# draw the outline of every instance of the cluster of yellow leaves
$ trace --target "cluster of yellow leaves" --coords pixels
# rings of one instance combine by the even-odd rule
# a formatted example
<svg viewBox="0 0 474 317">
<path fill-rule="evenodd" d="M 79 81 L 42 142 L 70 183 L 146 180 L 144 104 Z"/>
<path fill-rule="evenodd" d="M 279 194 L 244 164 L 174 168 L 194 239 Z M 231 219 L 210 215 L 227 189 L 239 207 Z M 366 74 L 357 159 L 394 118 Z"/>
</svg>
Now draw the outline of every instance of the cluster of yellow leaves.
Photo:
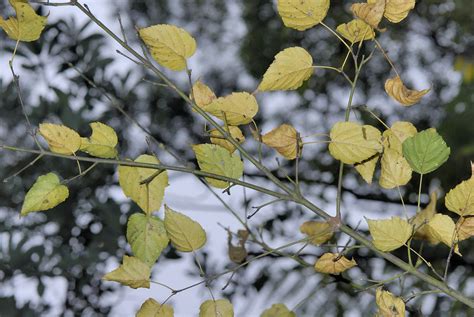
<svg viewBox="0 0 474 317">
<path fill-rule="evenodd" d="M 29 4 L 27 0 L 8 0 L 15 11 L 17 17 L 11 17 L 5 20 L 0 16 L 0 26 L 7 34 L 11 39 L 19 41 L 29 42 L 38 40 L 47 22 L 47 17 L 37 15 L 33 8 Z"/>
</svg>

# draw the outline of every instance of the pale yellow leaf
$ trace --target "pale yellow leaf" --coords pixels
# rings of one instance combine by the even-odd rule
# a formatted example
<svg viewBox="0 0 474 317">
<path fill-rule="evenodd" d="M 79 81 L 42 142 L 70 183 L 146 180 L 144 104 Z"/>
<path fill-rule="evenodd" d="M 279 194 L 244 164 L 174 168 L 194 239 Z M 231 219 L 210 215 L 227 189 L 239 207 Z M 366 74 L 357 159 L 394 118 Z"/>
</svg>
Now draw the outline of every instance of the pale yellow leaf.
<svg viewBox="0 0 474 317">
<path fill-rule="evenodd" d="M 474 176 L 470 176 L 472 177 L 462 182 L 448 192 L 445 199 L 445 204 L 447 208 L 451 211 L 456 213 L 461 216 L 470 216 L 474 215 Z"/>
<path fill-rule="evenodd" d="M 405 220 L 398 217 L 392 217 L 391 219 L 375 220 L 366 219 L 369 226 L 370 235 L 371 235 L 373 239 L 373 243 L 376 248 L 382 251 L 387 252 L 392 251 L 404 245 L 411 236 L 413 231 L 413 227 Z"/>
<path fill-rule="evenodd" d="M 236 147 L 231 143 L 216 129 L 212 129 L 210 132 L 210 139 L 211 143 L 218 145 L 226 149 L 231 153 L 233 153 L 236 149 Z M 238 143 L 242 144 L 245 140 L 245 138 L 241 130 L 236 126 L 228 126 L 227 128 L 225 127 L 221 127 L 225 130 L 228 129 L 227 131 Z"/>
<path fill-rule="evenodd" d="M 436 207 L 437 199 L 437 195 L 436 191 L 431 193 L 430 197 L 430 201 L 428 205 L 422 210 L 415 215 L 410 221 L 416 231 L 414 237 L 420 239 L 428 240 L 430 243 L 435 244 L 439 242 L 438 240 L 433 238 L 429 232 L 427 224 L 434 216 L 437 212 Z"/>
<path fill-rule="evenodd" d="M 259 316 L 261 317 L 296 317 L 296 314 L 292 311 L 289 310 L 285 305 L 281 303 L 276 303 L 278 304 L 274 304 L 269 308 L 262 312 L 263 313 Z"/>
<path fill-rule="evenodd" d="M 213 102 L 217 98 L 215 94 L 211 89 L 210 87 L 209 87 L 199 80 L 194 83 L 194 84 L 192 88 L 194 100 L 197 106 L 204 110 L 206 110 L 206 106 Z"/>
<path fill-rule="evenodd" d="M 234 317 L 234 312 L 232 304 L 226 299 L 219 299 L 217 300 L 208 300 L 202 303 L 200 307 L 199 317 Z"/>
<path fill-rule="evenodd" d="M 161 171 L 156 169 L 125 166 L 119 166 L 118 170 L 119 174 L 119 183 L 125 195 L 134 201 L 145 213 L 149 214 L 160 209 L 164 194 L 165 189 L 168 185 L 168 176 L 167 171 Z M 160 163 L 156 157 L 149 155 L 140 155 L 134 162 L 139 163 L 158 164 Z"/>
<path fill-rule="evenodd" d="M 380 157 L 380 154 L 376 154 L 370 158 L 359 163 L 355 163 L 354 166 L 356 170 L 367 183 L 370 184 L 372 183 L 373 177 L 375 171 L 376 165 Z"/>
<path fill-rule="evenodd" d="M 212 144 L 200 144 L 192 147 L 201 170 L 205 172 L 211 173 L 235 179 L 239 179 L 243 174 L 243 163 L 238 153 L 230 154 L 228 150 L 218 145 Z M 206 179 L 209 183 L 211 185 L 218 188 L 226 188 L 229 186 L 229 182 L 208 177 Z"/>
<path fill-rule="evenodd" d="M 103 278 L 103 280 L 110 281 L 114 281 L 132 288 L 150 288 L 150 276 L 151 272 L 149 266 L 137 258 L 124 255 L 123 260 L 123 264 L 113 271 L 106 274 Z"/>
<path fill-rule="evenodd" d="M 177 250 L 184 252 L 191 252 L 200 249 L 207 242 L 206 233 L 200 224 L 185 215 L 173 210 L 165 205 L 165 215 L 164 224 L 169 238 Z"/>
<path fill-rule="evenodd" d="M 382 151 L 381 134 L 379 130 L 372 126 L 368 125 L 363 126 L 354 122 L 337 122 L 332 128 L 330 134 L 331 142 L 329 145 L 329 152 L 334 158 L 341 161 L 346 164 L 353 164 L 362 162 L 370 158 L 376 154 Z"/>
<path fill-rule="evenodd" d="M 442 214 L 436 213 L 431 219 L 428 223 L 427 228 L 433 240 L 436 240 L 446 245 L 450 248 L 455 245 L 454 252 L 460 255 L 457 243 L 459 239 L 458 238 L 456 232 L 456 227 L 454 221 L 449 216 Z"/>
<path fill-rule="evenodd" d="M 312 244 L 317 245 L 323 244 L 332 238 L 333 234 L 333 229 L 331 225 L 327 222 L 315 221 L 307 221 L 300 225 L 300 232 L 312 238 L 308 241 Z"/>
<path fill-rule="evenodd" d="M 466 240 L 467 239 L 473 236 L 474 236 L 474 217 L 469 217 L 465 218 L 461 216 L 456 224 L 456 229 L 458 237 L 458 241 Z"/>
<path fill-rule="evenodd" d="M 81 143 L 80 150 L 94 156 L 102 158 L 117 158 L 117 153 L 116 146 L 118 142 L 117 135 L 113 128 L 105 124 L 98 122 L 94 122 L 90 124 L 92 131 L 92 135 L 88 138 L 81 138 Z"/>
<path fill-rule="evenodd" d="M 339 25 L 336 29 L 337 32 L 352 43 L 356 43 L 365 40 L 369 40 L 375 38 L 375 33 L 372 27 L 363 21 L 359 19 L 354 19 L 348 23 L 344 23 Z"/>
<path fill-rule="evenodd" d="M 407 88 L 403 83 L 399 76 L 395 76 L 395 77 L 387 79 L 385 83 L 385 90 L 388 95 L 400 103 L 404 106 L 410 106 L 415 104 L 419 102 L 423 96 L 427 94 L 431 89 L 426 89 L 418 91 L 419 90 L 412 90 Z"/>
<path fill-rule="evenodd" d="M 294 90 L 302 86 L 305 81 L 310 78 L 313 73 L 313 61 L 312 57 L 304 48 L 298 47 L 291 47 L 285 49 L 277 54 L 273 62 L 264 74 L 262 82 L 258 85 L 258 90 L 262 91 L 281 90 Z"/>
<path fill-rule="evenodd" d="M 383 134 L 383 142 L 384 148 L 390 148 L 397 151 L 398 153 L 402 154 L 402 145 L 405 140 L 410 137 L 416 135 L 417 131 L 416 127 L 412 123 L 403 121 L 397 121 L 392 125 L 390 129 L 385 130 Z"/>
<path fill-rule="evenodd" d="M 39 127 L 39 132 L 43 137 L 47 141 L 51 151 L 56 153 L 65 154 L 73 154 L 79 150 L 81 145 L 81 139 L 79 134 L 73 130 L 63 125 L 54 124 L 48 123 L 42 123 Z"/>
<path fill-rule="evenodd" d="M 315 266 L 315 270 L 318 272 L 328 274 L 338 275 L 343 272 L 357 265 L 356 261 L 353 259 L 350 260 L 345 257 L 338 254 L 332 253 L 325 253 L 316 261 Z"/>
<path fill-rule="evenodd" d="M 380 186 L 387 189 L 390 189 L 405 185 L 409 182 L 412 176 L 412 170 L 409 164 L 404 157 L 400 153 L 393 149 L 387 148 L 384 152 L 382 157 L 381 164 L 381 174 L 379 182 Z"/>
<path fill-rule="evenodd" d="M 362 20 L 369 25 L 374 28 L 378 28 L 378 25 L 382 19 L 385 11 L 386 0 L 376 0 L 368 3 L 358 3 L 352 4 L 351 9 L 355 16 Z"/>
<path fill-rule="evenodd" d="M 37 40 L 40 36 L 47 23 L 47 17 L 37 15 L 36 13 L 26 0 L 10 0 L 10 3 L 15 11 L 17 17 L 11 17 L 6 20 L 0 17 L 0 26 L 7 34 L 11 39 L 29 42 Z"/>
<path fill-rule="evenodd" d="M 395 296 L 391 293 L 382 289 L 382 287 L 378 287 L 376 291 L 376 303 L 379 310 L 378 312 L 380 316 L 387 317 L 405 317 L 405 302 L 400 298 Z"/>
<path fill-rule="evenodd" d="M 27 193 L 21 210 L 21 216 L 24 216 L 31 212 L 48 210 L 58 205 L 66 200 L 69 195 L 69 191 L 67 187 L 61 184 L 58 176 L 53 173 L 48 173 L 48 174 L 40 176 L 38 178 Z"/>
<path fill-rule="evenodd" d="M 206 112 L 211 114 L 225 122 L 229 125 L 238 125 L 250 123 L 258 111 L 258 103 L 254 96 L 246 92 L 236 92 L 224 97 L 218 98 L 205 107 Z"/>
<path fill-rule="evenodd" d="M 397 23 L 401 21 L 407 17 L 409 13 L 415 6 L 415 0 L 386 0 L 386 3 L 384 15 L 389 21 L 393 23 Z"/>
<path fill-rule="evenodd" d="M 149 298 L 142 304 L 138 312 L 137 312 L 135 317 L 173 317 L 174 315 L 174 310 L 172 306 L 166 304 L 162 304 L 158 303 L 155 299 Z"/>
<path fill-rule="evenodd" d="M 285 26 L 301 31 L 303 31 L 320 23 L 326 17 L 330 4 L 330 0 L 278 0 L 277 4 L 278 12 L 282 19 Z"/>
<path fill-rule="evenodd" d="M 138 30 L 141 38 L 150 50 L 151 54 L 156 61 L 161 65 L 175 71 L 179 71 L 185 69 L 187 64 L 187 58 L 191 57 L 195 53 L 196 47 L 196 41 L 188 32 L 183 29 L 173 25 L 163 24 L 159 24 Z"/>
<path fill-rule="evenodd" d="M 287 124 L 283 124 L 265 134 L 261 138 L 262 142 L 266 145 L 274 149 L 287 159 L 290 160 L 296 159 L 296 157 L 300 157 L 303 147 L 303 143 L 297 131 L 293 126 Z"/>
</svg>

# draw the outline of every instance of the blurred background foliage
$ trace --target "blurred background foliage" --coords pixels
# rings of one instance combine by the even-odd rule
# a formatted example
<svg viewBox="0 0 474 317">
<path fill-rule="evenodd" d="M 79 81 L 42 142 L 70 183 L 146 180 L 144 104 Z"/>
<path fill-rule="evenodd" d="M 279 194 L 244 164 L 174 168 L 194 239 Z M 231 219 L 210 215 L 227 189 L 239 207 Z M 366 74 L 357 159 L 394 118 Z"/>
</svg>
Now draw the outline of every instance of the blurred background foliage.
<svg viewBox="0 0 474 317">
<path fill-rule="evenodd" d="M 39 304 L 18 303 L 10 290 L 20 277 L 36 280 L 38 296 L 44 295 L 46 279 L 60 276 L 66 279 L 68 293 L 59 315 L 101 316 L 110 314 L 112 304 L 100 299 L 117 289 L 104 286 L 100 281 L 107 259 L 114 256 L 120 259 L 126 250 L 125 225 L 131 206 L 116 200 L 108 193 L 117 187 L 114 167 L 101 166 L 71 185 L 71 197 L 52 212 L 38 213 L 19 220 L 18 213 L 24 194 L 38 175 L 54 170 L 66 178 L 75 175 L 75 164 L 53 158 L 38 162 L 34 168 L 0 185 L 0 316 L 49 316 L 52 308 L 42 299 Z M 98 120 L 111 125 L 119 134 L 121 155 L 130 158 L 148 149 L 136 143 L 137 131 L 110 103 L 99 90 L 92 86 L 72 68 L 71 63 L 118 100 L 129 114 L 149 129 L 156 138 L 186 160 L 194 160 L 188 144 L 207 141 L 202 125 L 177 96 L 162 87 L 151 84 L 155 79 L 140 67 L 120 68 L 124 58 L 108 48 L 109 39 L 94 25 L 79 22 L 69 15 L 49 24 L 40 41 L 21 45 L 15 60 L 32 125 L 36 125 L 43 121 L 61 122 L 85 134 L 89 131 L 88 122 Z M 357 93 L 356 105 L 367 105 L 389 124 L 397 120 L 411 120 L 419 130 L 436 126 L 451 148 L 452 154 L 447 164 L 425 179 L 423 193 L 437 190 L 442 193 L 470 175 L 469 161 L 474 159 L 474 54 L 474 27 L 471 16 L 474 9 L 472 0 L 427 0 L 418 2 L 414 11 L 399 25 L 384 25 L 388 30 L 381 35 L 381 41 L 410 86 L 431 84 L 433 90 L 419 105 L 406 109 L 391 102 L 383 93 L 383 83 L 391 69 L 380 54 L 376 54 L 363 72 Z M 252 91 L 277 52 L 289 46 L 300 45 L 311 51 L 316 64 L 339 66 L 344 59 L 345 49 L 325 29 L 316 27 L 304 33 L 284 28 L 271 0 L 244 0 L 232 1 L 210 0 L 122 0 L 111 2 L 110 20 L 122 16 L 129 41 L 138 46 L 134 27 L 160 23 L 174 23 L 189 29 L 206 53 L 196 56 L 196 73 L 220 95 L 236 90 Z M 353 254 L 360 266 L 343 278 L 317 277 L 311 269 L 304 269 L 285 258 L 271 257 L 262 259 L 258 272 L 244 269 L 237 272 L 225 293 L 228 297 L 243 296 L 251 303 L 257 295 L 267 303 L 312 295 L 297 308 L 301 316 L 337 316 L 349 311 L 365 316 L 373 312 L 372 297 L 351 287 L 349 283 L 397 273 L 395 268 L 362 249 Z M 315 76 L 296 92 L 263 96 L 258 124 L 264 133 L 280 123 L 291 123 L 304 134 L 328 131 L 334 122 L 342 119 L 348 88 L 342 77 L 319 69 Z M 332 206 L 335 196 L 337 163 L 328 156 L 326 146 L 315 145 L 305 149 L 301 167 L 304 193 L 324 206 Z M 346 215 L 353 210 L 368 211 L 381 217 L 388 210 L 400 210 L 398 195 L 364 183 L 351 169 L 347 169 L 342 208 Z M 4 67 L 0 76 L 0 142 L 25 147 L 33 147 L 19 104 L 15 87 Z M 297 232 L 289 230 L 287 223 L 300 223 L 309 216 L 296 206 L 282 203 L 274 205 L 249 223 L 253 229 L 259 228 L 269 242 L 295 239 Z M 465 257 L 454 257 L 450 282 L 451 287 L 472 293 L 474 255 L 469 253 L 472 243 L 467 242 L 460 247 Z M 409 306 L 413 316 L 421 314 L 417 309 L 424 302 L 434 316 L 445 316 L 448 311 L 457 316 L 473 316 L 473 312 L 443 296 L 431 296 L 427 299 L 414 299 Z M 31 161 L 31 155 L 0 152 L 0 180 L 5 178 Z M 333 0 L 326 23 L 333 27 L 350 19 L 349 1 Z M 275 161 L 275 153 L 264 149 L 264 158 L 282 179 L 294 173 L 294 162 Z M 443 269 L 448 248 L 425 246 L 427 257 L 439 271 Z M 0 58 L 9 59 L 15 43 L 0 32 Z M 404 193 L 408 205 L 415 203 L 418 178 L 414 177 Z M 404 287 L 408 290 L 422 290 L 424 284 L 407 276 Z M 368 113 L 354 110 L 354 117 L 382 128 Z M 204 257 L 207 274 L 219 273 L 224 268 Z M 248 209 L 262 199 L 256 194 L 249 194 L 241 206 Z M 302 254 L 310 263 L 323 251 L 308 248 Z M 180 257 L 169 247 L 160 261 L 179 261 Z M 249 168 L 247 179 L 265 183 L 264 177 Z M 10 12 L 6 0 L 1 0 L 0 11 L 4 17 Z M 250 255 L 260 254 L 260 249 L 249 245 Z M 368 42 L 364 52 L 369 54 L 373 46 Z M 249 142 L 248 148 L 256 152 L 255 142 Z M 446 213 L 441 199 L 437 208 Z M 185 80 L 178 76 L 179 82 L 186 88 Z M 49 9 L 41 8 L 41 13 L 46 15 Z M 429 196 L 423 195 L 423 203 L 427 203 Z M 347 219 L 354 227 L 358 223 Z M 393 291 L 401 291 L 396 284 Z M 405 258 L 405 252 L 396 255 Z"/>
</svg>

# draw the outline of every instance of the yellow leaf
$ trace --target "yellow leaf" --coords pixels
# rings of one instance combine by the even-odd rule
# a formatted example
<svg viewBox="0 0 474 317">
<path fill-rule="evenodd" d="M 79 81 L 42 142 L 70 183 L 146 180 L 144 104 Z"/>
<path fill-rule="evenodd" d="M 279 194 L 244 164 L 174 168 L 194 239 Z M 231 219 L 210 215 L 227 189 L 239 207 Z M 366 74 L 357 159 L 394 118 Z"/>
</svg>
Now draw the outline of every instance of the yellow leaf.
<svg viewBox="0 0 474 317">
<path fill-rule="evenodd" d="M 390 129 L 384 131 L 383 136 L 383 142 L 384 148 L 390 148 L 396 151 L 402 155 L 402 145 L 404 141 L 408 138 L 413 136 L 417 134 L 417 129 L 412 123 L 403 121 L 397 121 L 392 125 Z"/>
<path fill-rule="evenodd" d="M 363 21 L 359 19 L 354 19 L 348 23 L 340 24 L 336 29 L 337 32 L 352 43 L 356 43 L 365 40 L 369 40 L 375 38 L 375 33 L 370 25 L 367 24 Z"/>
<path fill-rule="evenodd" d="M 142 304 L 140 308 L 135 317 L 173 317 L 174 315 L 174 310 L 172 306 L 166 304 L 162 304 L 158 303 L 155 299 L 149 298 Z"/>
<path fill-rule="evenodd" d="M 456 229 L 458 237 L 458 241 L 466 240 L 467 239 L 473 236 L 474 236 L 474 217 L 469 217 L 465 218 L 461 216 L 456 224 Z"/>
<path fill-rule="evenodd" d="M 165 205 L 165 217 L 164 222 L 167 233 L 172 243 L 177 250 L 184 252 L 191 252 L 200 249 L 206 242 L 206 233 L 203 229 L 200 224 L 188 217 L 172 209 Z"/>
<path fill-rule="evenodd" d="M 373 239 L 373 243 L 376 248 L 382 251 L 387 252 L 392 251 L 404 245 L 411 236 L 413 230 L 412 226 L 405 220 L 398 217 L 392 217 L 391 219 L 377 220 L 373 220 L 367 219 L 368 224 L 370 233 Z"/>
<path fill-rule="evenodd" d="M 269 147 L 273 148 L 277 151 L 288 160 L 292 160 L 297 157 L 301 156 L 301 152 L 303 148 L 303 143 L 297 131 L 293 126 L 286 124 L 282 124 L 261 137 L 262 142 Z"/>
<path fill-rule="evenodd" d="M 47 210 L 53 208 L 63 202 L 68 198 L 69 194 L 68 188 L 60 183 L 60 181 L 57 175 L 53 173 L 49 173 L 39 177 L 27 193 L 21 210 L 21 216 L 24 216 L 31 212 Z"/>
<path fill-rule="evenodd" d="M 292 311 L 291 311 L 282 303 L 272 304 L 271 308 L 264 310 L 260 316 L 261 317 L 296 317 L 296 314 Z"/>
<path fill-rule="evenodd" d="M 371 1 L 367 3 L 358 3 L 352 4 L 351 9 L 354 15 L 369 25 L 373 28 L 378 28 L 378 25 L 382 19 L 385 11 L 386 0 L 374 0 L 376 1 Z"/>
<path fill-rule="evenodd" d="M 63 125 L 52 124 L 48 123 L 42 123 L 39 127 L 39 132 L 44 138 L 47 141 L 51 151 L 56 153 L 65 154 L 73 154 L 79 150 L 81 145 L 81 139 L 78 133 L 71 129 Z"/>
<path fill-rule="evenodd" d="M 258 113 L 258 104 L 254 96 L 246 92 L 237 92 L 224 97 L 220 97 L 205 107 L 206 112 L 210 113 L 230 125 L 237 125 L 246 124 L 252 121 L 253 117 Z"/>
<path fill-rule="evenodd" d="M 230 154 L 229 151 L 222 147 L 214 144 L 201 144 L 199 145 L 194 145 L 193 147 L 199 166 L 202 171 L 224 176 L 235 179 L 239 179 L 243 174 L 243 163 L 238 153 Z M 229 186 L 229 182 L 208 177 L 206 179 L 209 183 L 211 185 L 218 188 L 226 188 Z"/>
<path fill-rule="evenodd" d="M 202 303 L 200 307 L 199 317 L 234 317 L 234 312 L 232 304 L 226 299 L 219 299 L 217 300 L 208 300 Z"/>
<path fill-rule="evenodd" d="M 432 192 L 430 196 L 430 201 L 428 205 L 422 210 L 415 215 L 410 221 L 416 231 L 414 236 L 415 238 L 428 240 L 430 243 L 434 244 L 438 243 L 438 240 L 433 238 L 429 233 L 428 227 L 426 226 L 428 222 L 432 219 L 437 212 L 436 210 L 437 194 L 436 192 Z"/>
<path fill-rule="evenodd" d="M 382 287 L 378 287 L 376 291 L 376 303 L 379 310 L 379 314 L 384 317 L 405 317 L 405 305 L 404 300 L 400 298 L 395 296 L 391 293 L 382 289 Z"/>
<path fill-rule="evenodd" d="M 387 189 L 390 189 L 405 185 L 409 182 L 412 176 L 412 170 L 409 164 L 406 160 L 400 153 L 395 150 L 389 148 L 385 149 L 381 162 L 381 174 L 379 182 L 380 186 Z"/>
<path fill-rule="evenodd" d="M 375 154 L 374 156 L 370 158 L 359 163 L 355 163 L 354 166 L 356 170 L 368 184 L 371 184 L 373 179 L 374 171 L 375 173 L 375 168 L 380 156 L 379 154 Z"/>
<path fill-rule="evenodd" d="M 192 88 L 194 100 L 197 106 L 204 110 L 206 110 L 206 106 L 213 102 L 216 98 L 217 98 L 215 94 L 211 89 L 211 88 L 206 85 L 199 80 L 194 83 L 194 84 Z"/>
<path fill-rule="evenodd" d="M 331 239 L 333 235 L 333 229 L 331 225 L 326 222 L 314 221 L 305 221 L 300 227 L 300 232 L 307 235 L 311 238 L 310 243 L 315 245 L 319 245 L 324 243 Z"/>
<path fill-rule="evenodd" d="M 90 124 L 92 131 L 92 135 L 88 138 L 81 138 L 81 143 L 80 150 L 94 156 L 102 158 L 113 158 L 117 157 L 117 153 L 116 146 L 118 142 L 117 135 L 113 128 L 105 124 L 98 122 L 94 122 Z"/>
<path fill-rule="evenodd" d="M 286 49 L 285 49 L 277 54 L 273 62 L 265 73 L 262 82 L 258 85 L 258 90 L 262 91 L 281 90 L 294 90 L 302 86 L 303 82 L 310 78 L 313 73 L 313 60 L 311 55 L 304 49 L 300 47 L 291 47 Z"/>
<path fill-rule="evenodd" d="M 388 95 L 400 103 L 405 106 L 410 106 L 415 104 L 419 102 L 423 96 L 427 94 L 431 89 L 425 89 L 420 91 L 416 90 L 411 90 L 406 87 L 399 76 L 395 76 L 395 77 L 387 79 L 385 83 L 385 90 Z"/>
<path fill-rule="evenodd" d="M 384 15 L 389 21 L 393 23 L 397 23 L 401 21 L 407 17 L 409 13 L 415 6 L 415 0 L 387 0 L 386 3 Z"/>
<path fill-rule="evenodd" d="M 338 275 L 343 272 L 357 265 L 356 261 L 353 259 L 349 260 L 345 257 L 338 254 L 330 253 L 325 253 L 319 258 L 315 264 L 315 270 L 318 272 L 327 274 Z"/>
<path fill-rule="evenodd" d="M 363 126 L 354 122 L 337 122 L 332 128 L 330 134 L 331 142 L 329 145 L 329 152 L 334 158 L 341 161 L 346 164 L 350 164 L 359 163 L 368 159 L 382 151 L 381 134 L 379 130 L 369 125 L 365 125 Z"/>
<path fill-rule="evenodd" d="M 236 149 L 236 147 L 226 139 L 225 138 L 217 129 L 214 129 L 210 131 L 210 133 L 211 138 L 210 139 L 211 143 L 218 145 L 226 149 L 231 153 L 233 153 Z M 245 140 L 245 138 L 242 132 L 238 127 L 234 126 L 229 126 L 227 127 L 228 131 L 227 131 L 238 143 L 242 144 Z M 223 129 L 227 129 L 224 126 Z"/>
<path fill-rule="evenodd" d="M 10 17 L 7 21 L 0 17 L 0 26 L 7 34 L 11 39 L 29 42 L 38 40 L 47 22 L 47 17 L 37 15 L 36 13 L 26 0 L 10 0 L 10 4 L 11 4 L 16 13 L 16 17 Z"/>
<path fill-rule="evenodd" d="M 456 229 L 455 223 L 453 221 L 449 216 L 442 214 L 437 213 L 431 219 L 428 223 L 427 226 L 429 233 L 434 239 L 439 241 L 451 248 L 454 243 L 455 247 L 454 252 L 460 255 L 457 243 L 458 239 L 455 229 Z"/>
<path fill-rule="evenodd" d="M 462 182 L 448 192 L 445 199 L 445 204 L 447 208 L 451 211 L 456 213 L 461 216 L 469 216 L 474 215 L 474 176 L 471 176 L 471 178 Z"/>
<path fill-rule="evenodd" d="M 330 0 L 278 0 L 277 4 L 278 12 L 282 19 L 285 26 L 291 28 L 301 31 L 303 31 L 320 23 L 326 17 L 330 4 Z"/>
<path fill-rule="evenodd" d="M 150 277 L 151 271 L 147 264 L 146 264 L 137 258 L 124 255 L 123 259 L 123 264 L 113 271 L 106 274 L 103 278 L 103 280 L 110 281 L 114 281 L 132 288 L 150 288 Z"/>
<path fill-rule="evenodd" d="M 126 166 L 119 166 L 118 170 L 119 174 L 119 183 L 125 195 L 134 201 L 146 214 L 150 214 L 155 211 L 159 210 L 161 206 L 165 189 L 168 185 L 168 176 L 167 171 L 160 171 L 155 169 Z M 156 157 L 149 155 L 140 155 L 134 162 L 141 163 L 158 164 L 160 163 Z M 146 181 L 147 183 L 141 183 Z"/>
<path fill-rule="evenodd" d="M 188 32 L 183 29 L 173 25 L 163 24 L 159 24 L 149 27 L 140 29 L 139 34 L 141 38 L 150 50 L 151 54 L 156 61 L 161 65 L 175 71 L 179 71 L 185 69 L 187 64 L 187 58 L 191 57 L 195 53 L 196 47 L 196 41 Z"/>
</svg>

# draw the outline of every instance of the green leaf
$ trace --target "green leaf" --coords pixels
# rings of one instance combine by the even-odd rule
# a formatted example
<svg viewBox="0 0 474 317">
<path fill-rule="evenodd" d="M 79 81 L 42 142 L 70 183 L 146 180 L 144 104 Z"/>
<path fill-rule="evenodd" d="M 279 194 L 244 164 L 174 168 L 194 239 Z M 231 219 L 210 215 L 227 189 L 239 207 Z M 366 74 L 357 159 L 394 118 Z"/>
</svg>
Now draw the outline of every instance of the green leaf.
<svg viewBox="0 0 474 317">
<path fill-rule="evenodd" d="M 113 271 L 106 274 L 103 278 L 103 280 L 114 281 L 132 288 L 150 288 L 150 279 L 151 271 L 148 265 L 139 259 L 135 257 L 130 257 L 125 255 L 123 258 L 123 264 Z"/>
<path fill-rule="evenodd" d="M 149 298 L 142 304 L 140 308 L 135 317 L 173 317 L 174 315 L 174 310 L 172 306 L 166 304 L 162 304 L 158 303 L 155 299 Z"/>
<path fill-rule="evenodd" d="M 414 171 L 420 174 L 426 174 L 433 171 L 446 162 L 450 154 L 450 149 L 446 144 L 442 137 L 437 133 L 436 129 L 432 128 L 419 132 L 415 135 L 407 139 L 403 142 L 403 154 L 406 159 Z"/>
<path fill-rule="evenodd" d="M 200 305 L 200 310 L 199 317 L 234 317 L 234 312 L 232 304 L 226 299 L 219 299 L 217 300 L 208 300 L 204 302 Z"/>
<path fill-rule="evenodd" d="M 165 216 L 164 223 L 169 238 L 177 250 L 184 252 L 191 252 L 199 249 L 207 242 L 206 233 L 203 229 L 200 224 L 188 217 L 172 209 L 165 205 Z"/>
<path fill-rule="evenodd" d="M 149 216 L 140 213 L 131 214 L 127 224 L 127 240 L 131 246 L 134 255 L 151 267 L 156 261 L 169 242 L 169 240 L 162 220 L 157 217 Z"/>
<path fill-rule="evenodd" d="M 296 317 L 296 314 L 292 311 L 289 310 L 285 305 L 281 303 L 276 303 L 278 304 L 273 304 L 270 308 L 263 311 L 260 317 Z"/>
<path fill-rule="evenodd" d="M 80 150 L 85 152 L 93 156 L 103 158 L 113 158 L 117 157 L 117 152 L 116 147 L 118 140 L 116 132 L 109 126 L 105 124 L 98 122 L 94 122 L 89 124 L 93 132 L 89 138 L 81 138 L 81 143 Z"/>
<path fill-rule="evenodd" d="M 66 200 L 69 195 L 69 191 L 67 187 L 61 184 L 58 176 L 53 173 L 48 173 L 48 174 L 40 176 L 38 178 L 26 195 L 21 211 L 21 216 L 24 216 L 31 212 L 47 210 L 53 208 Z"/>
<path fill-rule="evenodd" d="M 165 189 L 168 185 L 168 176 L 166 171 L 160 171 L 155 169 L 124 166 L 119 166 L 119 183 L 125 195 L 133 200 L 146 214 L 150 214 L 154 211 L 159 210 L 161 206 Z M 140 155 L 134 162 L 143 163 L 158 164 L 160 163 L 156 157 L 149 155 Z M 147 181 L 146 180 L 150 182 L 147 184 L 141 182 Z"/>
<path fill-rule="evenodd" d="M 199 166 L 202 171 L 224 176 L 231 178 L 238 179 L 243 175 L 243 163 L 237 153 L 231 154 L 224 148 L 220 146 L 212 144 L 201 144 L 193 146 L 193 150 L 195 153 Z M 210 178 L 206 178 L 210 185 L 219 188 L 227 188 L 230 182 Z"/>
</svg>

